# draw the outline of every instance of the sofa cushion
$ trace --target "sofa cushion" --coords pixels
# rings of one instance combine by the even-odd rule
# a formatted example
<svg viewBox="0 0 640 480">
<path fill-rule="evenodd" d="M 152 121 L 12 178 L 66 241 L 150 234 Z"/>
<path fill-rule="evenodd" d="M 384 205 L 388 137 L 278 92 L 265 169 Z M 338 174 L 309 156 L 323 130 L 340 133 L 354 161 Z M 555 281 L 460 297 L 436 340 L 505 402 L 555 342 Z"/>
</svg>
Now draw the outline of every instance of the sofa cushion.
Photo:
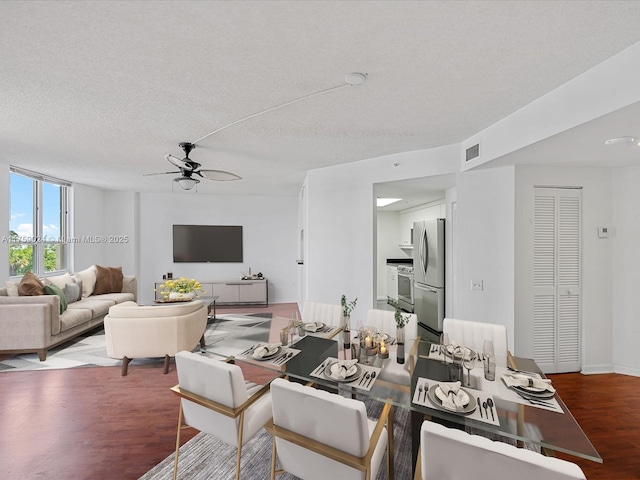
<svg viewBox="0 0 640 480">
<path fill-rule="evenodd" d="M 58 286 L 54 284 L 45 285 L 44 289 L 46 294 L 51 295 L 57 295 L 60 300 L 60 304 L 59 313 L 62 314 L 67 308 L 68 302 L 63 290 L 58 287 Z"/>
<path fill-rule="evenodd" d="M 69 273 L 64 273 L 66 274 L 55 276 L 45 277 L 44 282 L 45 286 L 53 284 L 57 286 L 61 289 L 64 289 L 64 286 L 69 283 L 73 283 L 73 279 Z"/>
<path fill-rule="evenodd" d="M 64 286 L 63 291 L 69 304 L 80 300 L 82 292 L 82 288 L 81 284 L 75 283 L 69 283 Z"/>
<path fill-rule="evenodd" d="M 90 297 L 90 298 L 110 300 L 118 304 L 129 301 L 135 301 L 134 293 L 110 293 L 108 294 L 104 294 Z"/>
<path fill-rule="evenodd" d="M 88 309 L 77 308 L 73 309 L 67 309 L 60 317 L 60 331 L 63 332 L 69 329 L 82 324 L 88 322 L 93 319 L 93 315 L 92 310 Z M 80 303 L 76 302 L 75 304 Z"/>
<path fill-rule="evenodd" d="M 123 281 L 122 267 L 104 267 L 96 264 L 96 280 L 93 295 L 98 295 L 108 293 L 118 293 L 122 291 Z"/>
<path fill-rule="evenodd" d="M 116 305 L 114 300 L 90 297 L 88 298 L 84 298 L 78 301 L 73 303 L 68 306 L 68 310 L 82 309 L 86 309 L 91 311 L 94 318 L 96 318 L 107 314 L 111 306 Z"/>
<path fill-rule="evenodd" d="M 19 284 L 19 282 L 7 281 L 6 280 L 5 286 L 6 284 L 7 296 L 19 296 L 18 290 Z"/>
<path fill-rule="evenodd" d="M 18 291 L 19 295 L 24 296 L 35 296 L 44 295 L 45 291 L 43 283 L 40 280 L 36 275 L 29 271 L 24 274 L 24 275 L 18 287 Z"/>
<path fill-rule="evenodd" d="M 76 278 L 82 281 L 82 297 L 87 297 L 92 294 L 95 286 L 96 280 L 96 271 L 94 266 L 92 266 L 87 269 L 75 273 Z"/>
</svg>

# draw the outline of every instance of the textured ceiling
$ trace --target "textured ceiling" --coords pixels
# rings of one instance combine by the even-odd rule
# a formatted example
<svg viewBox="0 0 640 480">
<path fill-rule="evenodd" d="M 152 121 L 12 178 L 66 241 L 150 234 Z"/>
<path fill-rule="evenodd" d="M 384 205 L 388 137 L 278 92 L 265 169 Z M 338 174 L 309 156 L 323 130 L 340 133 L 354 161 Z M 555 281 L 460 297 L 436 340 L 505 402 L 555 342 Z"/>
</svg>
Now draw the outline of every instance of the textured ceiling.
<svg viewBox="0 0 640 480">
<path fill-rule="evenodd" d="M 105 188 L 144 191 L 172 192 L 171 174 L 144 178 L 142 174 L 173 170 L 164 157 L 168 153 L 182 157 L 178 142 L 195 140 L 220 127 L 257 112 L 342 83 L 347 72 L 368 73 L 365 85 L 344 88 L 296 103 L 235 125 L 200 142 L 190 156 L 205 168 L 229 170 L 243 177 L 243 181 L 225 183 L 203 180 L 198 191 L 206 193 L 297 194 L 306 170 L 394 153 L 458 143 L 640 40 L 640 2 L 510 1 L 488 2 L 445 1 L 395 2 L 269 1 L 21 2 L 3 1 L 0 5 L 3 27 L 0 31 L 0 161 L 73 181 Z"/>
</svg>

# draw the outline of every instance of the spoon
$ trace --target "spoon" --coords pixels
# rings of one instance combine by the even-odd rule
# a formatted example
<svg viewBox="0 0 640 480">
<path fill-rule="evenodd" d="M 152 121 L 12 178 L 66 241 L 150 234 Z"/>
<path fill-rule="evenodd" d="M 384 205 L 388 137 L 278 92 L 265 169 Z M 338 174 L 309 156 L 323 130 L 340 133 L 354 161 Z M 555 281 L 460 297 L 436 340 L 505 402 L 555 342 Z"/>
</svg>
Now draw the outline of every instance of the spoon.
<svg viewBox="0 0 640 480">
<path fill-rule="evenodd" d="M 489 407 L 491 412 L 492 420 L 496 421 L 495 420 L 495 419 L 493 411 L 494 403 L 491 397 L 487 399 L 487 404 Z"/>
<path fill-rule="evenodd" d="M 487 410 L 488 406 L 487 402 L 485 400 L 482 405 L 485 410 L 485 415 L 488 420 L 488 414 Z"/>
<path fill-rule="evenodd" d="M 367 382 L 367 386 L 374 381 L 374 380 L 376 376 L 376 372 L 375 371 L 371 373 L 371 376 L 369 382 Z"/>
</svg>

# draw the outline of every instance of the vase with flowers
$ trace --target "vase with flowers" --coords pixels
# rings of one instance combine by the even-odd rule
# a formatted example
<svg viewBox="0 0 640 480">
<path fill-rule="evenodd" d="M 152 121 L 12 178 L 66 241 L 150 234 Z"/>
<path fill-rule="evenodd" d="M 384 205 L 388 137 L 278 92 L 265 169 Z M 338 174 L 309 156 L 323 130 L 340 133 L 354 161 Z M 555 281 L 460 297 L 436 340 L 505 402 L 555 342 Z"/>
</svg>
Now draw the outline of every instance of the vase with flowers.
<svg viewBox="0 0 640 480">
<path fill-rule="evenodd" d="M 403 364 L 405 363 L 405 327 L 408 323 L 411 315 L 403 315 L 402 311 L 398 303 L 390 300 L 388 303 L 395 308 L 394 316 L 396 324 L 396 335 L 397 351 L 396 355 L 398 363 Z"/>
<path fill-rule="evenodd" d="M 168 280 L 159 286 L 159 291 L 165 301 L 188 301 L 194 298 L 198 298 L 201 294 L 205 294 L 207 293 L 201 290 L 201 283 L 194 279 L 188 279 L 184 277 L 179 278 L 174 280 Z"/>
<path fill-rule="evenodd" d="M 351 314 L 357 303 L 357 297 L 352 301 L 348 301 L 344 293 L 341 297 L 342 317 L 343 342 L 345 349 L 350 348 L 350 318 Z"/>
</svg>

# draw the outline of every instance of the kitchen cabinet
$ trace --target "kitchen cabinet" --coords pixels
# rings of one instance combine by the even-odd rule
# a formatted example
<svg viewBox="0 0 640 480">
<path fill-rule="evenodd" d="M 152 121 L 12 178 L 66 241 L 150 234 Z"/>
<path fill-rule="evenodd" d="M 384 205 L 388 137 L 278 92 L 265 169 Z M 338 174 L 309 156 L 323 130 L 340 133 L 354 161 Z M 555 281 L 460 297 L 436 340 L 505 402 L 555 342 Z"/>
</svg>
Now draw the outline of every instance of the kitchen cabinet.
<svg viewBox="0 0 640 480">
<path fill-rule="evenodd" d="M 398 297 L 398 289 L 397 270 L 397 266 L 393 265 L 387 265 L 387 298 L 397 303 Z"/>
</svg>

